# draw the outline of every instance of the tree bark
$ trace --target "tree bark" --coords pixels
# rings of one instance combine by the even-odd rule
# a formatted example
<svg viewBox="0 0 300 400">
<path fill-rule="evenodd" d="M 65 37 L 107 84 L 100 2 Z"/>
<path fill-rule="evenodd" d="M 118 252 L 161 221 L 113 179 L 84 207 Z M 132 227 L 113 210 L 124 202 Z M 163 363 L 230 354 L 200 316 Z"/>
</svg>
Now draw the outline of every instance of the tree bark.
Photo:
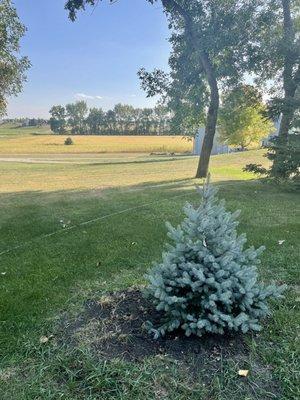
<svg viewBox="0 0 300 400">
<path fill-rule="evenodd" d="M 219 98 L 219 91 L 217 81 L 209 58 L 206 53 L 201 53 L 202 64 L 206 72 L 207 77 L 210 88 L 210 102 L 206 120 L 205 133 L 201 151 L 200 157 L 196 174 L 196 178 L 206 178 L 208 173 L 209 163 L 214 140 L 216 130 L 220 99 Z"/>
<path fill-rule="evenodd" d="M 294 104 L 296 91 L 299 84 L 300 72 L 300 64 L 294 75 L 294 68 L 297 61 L 297 52 L 295 52 L 295 33 L 294 26 L 291 14 L 291 0 L 281 0 L 283 13 L 283 31 L 284 53 L 283 80 L 284 97 L 283 102 L 283 107 L 281 113 L 282 115 L 278 134 L 283 146 L 287 146 L 289 133 L 295 113 L 296 108 Z M 275 156 L 272 167 L 273 175 L 277 176 L 280 170 L 279 166 L 282 161 L 280 159 L 280 150 L 277 150 Z"/>
<path fill-rule="evenodd" d="M 284 91 L 284 106 L 282 112 L 282 117 L 279 130 L 279 136 L 286 141 L 288 137 L 288 135 L 294 115 L 294 111 L 291 105 L 292 100 L 294 99 L 297 86 L 297 82 L 295 80 L 293 74 L 293 70 L 295 61 L 295 55 L 293 49 L 294 47 L 295 35 L 293 23 L 291 15 L 291 0 L 282 0 L 283 16 L 284 44 L 286 49 L 284 59 L 283 83 Z"/>
<path fill-rule="evenodd" d="M 282 117 L 280 122 L 279 133 L 278 132 L 279 137 L 284 138 L 285 142 L 288 138 L 289 130 L 290 130 L 293 118 L 293 112 L 291 111 L 286 110 L 282 112 Z"/>
<path fill-rule="evenodd" d="M 201 49 L 201 43 L 193 22 L 191 15 L 175 0 L 162 0 L 162 4 L 166 10 L 173 9 L 184 19 L 186 33 L 196 53 L 199 55 L 200 63 L 205 71 L 210 89 L 210 102 L 206 122 L 205 133 L 200 156 L 195 178 L 203 178 L 207 177 L 210 158 L 213 145 L 214 137 L 216 132 L 217 120 L 219 108 L 219 91 L 216 77 L 215 76 L 214 68 L 208 54 Z"/>
</svg>

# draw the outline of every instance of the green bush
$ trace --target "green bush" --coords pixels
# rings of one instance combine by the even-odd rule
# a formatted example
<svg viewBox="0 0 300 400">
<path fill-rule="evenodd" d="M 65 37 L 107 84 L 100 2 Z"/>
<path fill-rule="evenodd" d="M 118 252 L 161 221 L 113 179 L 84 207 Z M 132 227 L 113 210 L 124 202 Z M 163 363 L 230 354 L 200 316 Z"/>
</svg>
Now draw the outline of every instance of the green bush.
<svg viewBox="0 0 300 400">
<path fill-rule="evenodd" d="M 254 249 L 253 247 L 243 250 L 247 241 L 245 233 L 238 236 L 236 231 L 239 212 L 232 213 L 225 210 L 225 201 L 219 201 L 216 196 L 216 189 L 206 183 L 203 190 L 199 189 L 203 197 L 200 207 L 195 209 L 192 205 L 187 204 L 184 209 L 186 217 L 178 227 L 174 228 L 168 223 L 168 235 L 173 241 L 175 245 L 168 245 L 168 251 L 164 253 L 162 262 L 154 267 L 147 276 L 149 284 L 145 291 L 146 296 L 153 302 L 157 310 L 162 312 L 161 326 L 155 327 L 149 322 L 149 331 L 153 333 L 156 338 L 174 330 L 182 329 L 187 336 L 193 334 L 201 336 L 205 333 L 223 334 L 227 331 L 238 331 L 244 333 L 250 330 L 257 331 L 261 329 L 260 320 L 270 312 L 266 301 L 271 298 L 280 298 L 285 287 L 272 285 L 266 286 L 258 282 L 256 267 L 260 262 L 259 257 L 265 248 Z"/>
<path fill-rule="evenodd" d="M 287 139 L 282 138 L 277 136 L 272 138 L 267 146 L 267 152 L 265 156 L 272 162 L 270 169 L 266 169 L 259 164 L 248 164 L 244 169 L 245 171 L 267 176 L 278 181 L 288 181 L 286 180 L 294 181 L 299 183 L 300 171 L 300 134 L 290 134 Z"/>
<path fill-rule="evenodd" d="M 64 144 L 67 145 L 73 145 L 74 143 L 71 137 L 67 137 L 65 140 Z"/>
</svg>

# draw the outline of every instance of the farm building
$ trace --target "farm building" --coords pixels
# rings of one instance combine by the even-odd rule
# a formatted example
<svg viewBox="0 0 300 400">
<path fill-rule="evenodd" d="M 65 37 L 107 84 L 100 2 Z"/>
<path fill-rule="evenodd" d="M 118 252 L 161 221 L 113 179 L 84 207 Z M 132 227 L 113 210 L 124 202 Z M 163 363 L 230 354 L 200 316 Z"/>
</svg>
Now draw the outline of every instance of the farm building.
<svg viewBox="0 0 300 400">
<path fill-rule="evenodd" d="M 205 133 L 205 129 L 204 128 L 200 128 L 197 134 L 195 135 L 193 147 L 193 154 L 196 155 L 200 155 L 203 141 Z M 220 154 L 229 153 L 230 150 L 228 145 L 221 143 L 218 138 L 218 134 L 217 131 L 214 140 L 212 152 L 211 154 L 214 155 Z"/>
</svg>

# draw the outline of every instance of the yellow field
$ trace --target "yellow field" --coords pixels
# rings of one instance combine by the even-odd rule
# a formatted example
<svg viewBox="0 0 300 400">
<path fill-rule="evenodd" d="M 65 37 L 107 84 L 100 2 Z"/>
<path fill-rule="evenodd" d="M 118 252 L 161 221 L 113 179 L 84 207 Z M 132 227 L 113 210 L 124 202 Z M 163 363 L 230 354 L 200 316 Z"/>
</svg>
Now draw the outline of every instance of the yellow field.
<svg viewBox="0 0 300 400">
<path fill-rule="evenodd" d="M 35 191 L 44 191 L 48 192 L 66 190 L 102 190 L 106 188 L 169 182 L 194 178 L 199 157 L 183 154 L 192 150 L 192 142 L 178 136 L 72 136 L 75 145 L 67 146 L 63 144 L 67 136 L 49 135 L 49 128 L 45 126 L 40 128 L 22 128 L 6 126 L 0 126 L 0 193 Z M 262 156 L 263 150 L 213 156 L 211 162 L 211 170 L 214 181 L 221 181 L 230 179 L 237 180 L 251 179 L 251 175 L 242 171 L 245 164 L 253 162 L 264 163 L 268 162 Z M 169 153 L 182 153 L 179 155 L 171 156 L 149 155 L 158 152 Z"/>
<path fill-rule="evenodd" d="M 63 144 L 67 136 L 49 135 L 32 135 L 14 135 L 0 137 L 0 155 L 6 155 L 29 154 L 68 154 L 91 153 L 147 153 L 156 152 L 183 153 L 192 151 L 192 142 L 187 140 L 180 136 L 71 136 L 75 145 L 67 146 Z"/>
</svg>

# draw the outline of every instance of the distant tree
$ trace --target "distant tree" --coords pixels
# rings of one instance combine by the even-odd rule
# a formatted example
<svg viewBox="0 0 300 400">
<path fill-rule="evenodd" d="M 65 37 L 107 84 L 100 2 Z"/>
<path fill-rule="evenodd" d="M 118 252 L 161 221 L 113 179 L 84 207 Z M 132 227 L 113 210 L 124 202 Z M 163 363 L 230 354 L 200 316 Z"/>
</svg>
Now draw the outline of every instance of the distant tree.
<svg viewBox="0 0 300 400">
<path fill-rule="evenodd" d="M 139 134 L 141 131 L 141 127 L 142 109 L 140 108 L 133 108 L 132 114 L 133 128 L 133 133 L 135 134 Z"/>
<path fill-rule="evenodd" d="M 88 125 L 89 131 L 92 134 L 98 134 L 102 133 L 105 128 L 106 121 L 105 118 L 105 112 L 100 108 L 91 108 L 88 116 L 86 119 L 86 124 Z"/>
<path fill-rule="evenodd" d="M 142 110 L 141 117 L 141 121 L 142 133 L 147 134 L 148 134 L 151 132 L 151 128 L 153 120 L 153 110 L 150 108 L 143 108 Z"/>
<path fill-rule="evenodd" d="M 68 119 L 68 124 L 71 128 L 72 133 L 77 134 L 84 134 L 87 132 L 86 127 L 86 118 L 88 111 L 87 103 L 84 101 L 76 101 L 78 102 L 67 104 L 66 107 L 66 111 Z"/>
<path fill-rule="evenodd" d="M 28 122 L 28 126 L 40 126 L 45 125 L 48 121 L 41 118 L 30 118 Z"/>
<path fill-rule="evenodd" d="M 133 122 L 133 112 L 134 108 L 130 105 L 120 103 L 115 105 L 114 109 L 114 113 L 117 125 L 120 131 L 120 133 L 125 134 L 130 132 L 130 128 Z"/>
<path fill-rule="evenodd" d="M 20 21 L 15 8 L 10 0 L 0 0 L 0 116 L 6 115 L 7 99 L 10 96 L 17 95 L 22 89 L 23 83 L 26 79 L 26 71 L 31 65 L 27 57 L 19 57 L 20 45 L 20 39 L 24 36 L 26 29 L 24 25 Z"/>
<path fill-rule="evenodd" d="M 154 127 L 153 127 L 155 131 L 158 135 L 169 131 L 168 123 L 171 118 L 170 110 L 165 106 L 161 104 L 159 104 L 154 108 L 153 113 L 154 123 Z"/>
<path fill-rule="evenodd" d="M 223 101 L 219 118 L 219 127 L 220 139 L 230 145 L 235 146 L 239 146 L 244 149 L 251 145 L 259 144 L 261 140 L 269 135 L 274 129 L 274 123 L 266 117 L 267 106 L 262 101 L 262 97 L 256 88 L 250 85 L 241 85 L 223 95 Z"/>
<path fill-rule="evenodd" d="M 67 126 L 71 127 L 72 133 L 77 134 L 115 134 L 119 135 L 130 134 L 142 134 L 146 135 L 157 134 L 170 134 L 170 127 L 171 115 L 167 108 L 160 105 L 154 108 L 135 108 L 131 105 L 125 104 L 116 104 L 113 110 L 109 110 L 105 112 L 100 108 L 92 108 L 88 110 L 87 106 L 85 102 L 78 102 L 74 104 L 69 104 L 65 107 L 61 106 L 53 106 L 50 111 L 51 116 L 50 121 L 50 125 L 53 132 L 58 133 L 65 133 Z M 36 124 L 40 120 L 34 119 Z M 29 124 L 27 119 L 26 124 Z"/>
<path fill-rule="evenodd" d="M 108 132 L 108 134 L 111 134 L 115 132 L 116 130 L 116 116 L 114 110 L 108 110 L 105 115 L 105 119 L 106 125 Z"/>
<path fill-rule="evenodd" d="M 66 132 L 66 127 L 67 123 L 66 118 L 66 112 L 65 107 L 61 106 L 62 105 L 58 105 L 52 107 L 49 112 L 51 116 L 50 121 L 50 127 L 51 129 L 54 133 L 63 134 Z"/>
</svg>

